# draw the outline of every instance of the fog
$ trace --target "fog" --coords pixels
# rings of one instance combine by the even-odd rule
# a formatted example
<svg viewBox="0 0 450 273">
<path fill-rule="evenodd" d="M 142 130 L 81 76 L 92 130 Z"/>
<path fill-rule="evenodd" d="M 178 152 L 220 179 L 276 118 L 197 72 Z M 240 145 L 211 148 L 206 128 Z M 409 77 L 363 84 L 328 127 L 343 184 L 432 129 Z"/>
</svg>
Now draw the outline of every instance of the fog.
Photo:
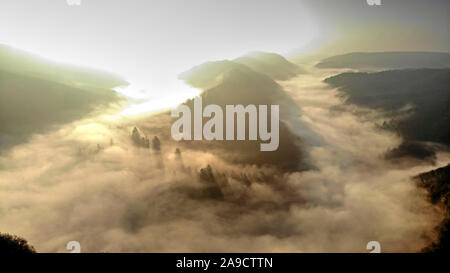
<svg viewBox="0 0 450 273">
<path fill-rule="evenodd" d="M 297 117 L 322 139 L 321 144 L 310 146 L 309 159 L 314 168 L 306 171 L 285 173 L 272 166 L 259 167 L 254 165 L 231 164 L 217 153 L 181 147 L 181 156 L 173 153 L 180 144 L 170 140 L 170 116 L 158 114 L 147 116 L 124 116 L 115 109 L 102 109 L 81 120 L 63 126 L 49 133 L 33 135 L 27 143 L 16 146 L 0 157 L 0 169 L 2 180 L 0 191 L 0 230 L 23 236 L 40 252 L 67 252 L 65 247 L 68 241 L 80 241 L 82 252 L 202 252 L 206 251 L 275 252 L 289 251 L 308 252 L 367 252 L 365 247 L 368 241 L 379 241 L 383 252 L 418 251 L 434 239 L 433 229 L 441 219 L 440 212 L 426 201 L 426 193 L 411 182 L 410 177 L 446 164 L 449 154 L 437 153 L 436 167 L 425 163 L 398 166 L 384 159 L 383 153 L 399 144 L 402 140 L 390 133 L 377 129 L 374 122 L 382 121 L 383 114 L 351 105 L 343 105 L 338 91 L 330 89 L 322 82 L 323 78 L 337 71 L 309 69 L 309 73 L 280 83 L 299 105 L 303 113 Z M 131 132 L 135 125 L 150 139 L 156 134 L 161 140 L 161 151 L 135 147 L 131 140 Z M 209 163 L 212 168 L 213 179 L 205 168 Z"/>
</svg>

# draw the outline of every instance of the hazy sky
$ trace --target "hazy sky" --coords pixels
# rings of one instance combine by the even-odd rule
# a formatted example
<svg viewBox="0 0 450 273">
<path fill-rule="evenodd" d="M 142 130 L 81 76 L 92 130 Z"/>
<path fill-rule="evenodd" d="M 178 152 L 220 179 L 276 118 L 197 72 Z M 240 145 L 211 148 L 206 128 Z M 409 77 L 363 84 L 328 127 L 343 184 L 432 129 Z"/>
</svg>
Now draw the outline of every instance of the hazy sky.
<svg viewBox="0 0 450 273">
<path fill-rule="evenodd" d="M 317 0 L 313 1 L 307 1 L 313 13 L 313 17 L 320 21 L 330 34 L 328 42 L 324 44 L 327 54 L 336 54 L 354 51 L 442 51 L 446 52 L 450 51 L 450 17 L 449 13 L 450 1 L 446 0 L 382 0 L 382 6 L 368 6 L 365 0 L 346 0 L 340 1 Z"/>
<path fill-rule="evenodd" d="M 11 45 L 55 60 L 105 69 L 122 75 L 145 91 L 141 96 L 148 97 L 175 94 L 183 88 L 174 78 L 181 72 L 204 61 L 231 58 L 256 50 L 289 53 L 324 47 L 329 54 L 351 51 L 374 50 L 428 50 L 449 51 L 449 1 L 384 0 L 381 7 L 368 6 L 365 0 L 330 1 L 320 0 L 229 0 L 225 1 L 209 0 L 126 0 L 82 0 L 81 6 L 68 6 L 65 0 L 0 0 L 0 43 Z"/>
</svg>

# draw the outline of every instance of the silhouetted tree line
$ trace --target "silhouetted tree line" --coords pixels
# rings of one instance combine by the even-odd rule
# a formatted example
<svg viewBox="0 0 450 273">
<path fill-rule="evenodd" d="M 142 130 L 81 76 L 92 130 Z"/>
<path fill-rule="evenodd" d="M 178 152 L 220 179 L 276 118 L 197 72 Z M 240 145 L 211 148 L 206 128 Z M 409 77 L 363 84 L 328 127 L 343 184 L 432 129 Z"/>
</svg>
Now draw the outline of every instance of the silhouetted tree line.
<svg viewBox="0 0 450 273">
<path fill-rule="evenodd" d="M 445 215 L 445 219 L 441 223 L 436 229 L 438 236 L 438 240 L 422 250 L 425 252 L 449 252 L 450 241 L 449 237 L 450 227 L 450 163 L 445 167 L 439 168 L 419 175 L 415 177 L 419 182 L 419 186 L 426 188 L 428 190 L 430 202 L 433 204 L 443 207 Z"/>
<path fill-rule="evenodd" d="M 144 135 L 141 135 L 141 134 L 137 128 L 138 127 L 134 127 L 131 137 L 134 145 L 138 147 L 149 148 L 150 148 L 150 141 L 148 137 Z M 156 136 L 155 135 L 151 142 L 151 148 L 155 151 L 160 151 L 161 147 L 161 143 L 158 137 Z"/>
<path fill-rule="evenodd" d="M 33 246 L 29 245 L 27 241 L 25 239 L 15 235 L 13 235 L 6 233 L 0 233 L 0 254 L 27 254 L 36 253 L 36 251 Z"/>
<path fill-rule="evenodd" d="M 135 126 L 132 132 L 132 140 L 135 146 L 140 147 L 149 148 L 150 144 L 149 139 L 145 136 L 141 136 L 137 128 Z"/>
<path fill-rule="evenodd" d="M 202 181 L 209 182 L 215 182 L 215 179 L 212 170 L 211 166 L 208 164 L 206 168 L 201 168 L 200 170 L 199 177 Z"/>
</svg>

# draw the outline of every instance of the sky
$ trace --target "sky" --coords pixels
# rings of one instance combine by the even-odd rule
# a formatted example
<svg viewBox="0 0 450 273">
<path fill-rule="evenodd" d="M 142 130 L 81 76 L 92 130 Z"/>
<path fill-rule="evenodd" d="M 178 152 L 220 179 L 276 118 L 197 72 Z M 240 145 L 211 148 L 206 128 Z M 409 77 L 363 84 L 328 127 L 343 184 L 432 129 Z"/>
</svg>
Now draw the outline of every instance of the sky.
<svg viewBox="0 0 450 273">
<path fill-rule="evenodd" d="M 310 5 L 310 9 L 315 13 L 314 17 L 319 19 L 330 35 L 326 42 L 320 45 L 327 54 L 340 54 L 355 51 L 433 51 L 446 52 L 450 51 L 450 17 L 449 13 L 450 1 L 446 0 L 382 0 L 382 6 L 369 6 L 364 0 L 347 0 L 339 1 L 318 0 L 314 1 L 307 1 Z"/>
<path fill-rule="evenodd" d="M 195 65 L 208 61 L 234 58 L 252 51 L 270 51 L 289 56 L 321 49 L 329 55 L 352 51 L 414 50 L 437 51 L 449 51 L 449 1 L 384 0 L 381 6 L 370 6 L 363 0 L 326 1 L 322 0 L 248 0 L 244 1 L 192 0 L 188 1 L 174 0 L 127 0 L 81 0 L 81 6 L 69 6 L 65 0 L 0 0 L 0 43 L 19 48 L 56 61 L 96 68 L 120 74 L 133 84 L 123 92 L 132 97 L 149 99 L 176 98 L 182 101 L 196 92 L 177 80 L 177 75 Z"/>
</svg>

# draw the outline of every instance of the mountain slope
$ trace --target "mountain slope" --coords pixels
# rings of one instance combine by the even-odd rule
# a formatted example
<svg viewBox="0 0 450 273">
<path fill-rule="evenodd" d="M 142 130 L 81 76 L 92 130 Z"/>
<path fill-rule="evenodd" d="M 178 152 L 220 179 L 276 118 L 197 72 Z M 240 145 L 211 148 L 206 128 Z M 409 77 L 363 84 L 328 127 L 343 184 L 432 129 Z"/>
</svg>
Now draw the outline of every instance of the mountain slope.
<svg viewBox="0 0 450 273">
<path fill-rule="evenodd" d="M 123 85 L 127 85 L 127 82 L 122 79 L 118 76 L 106 72 L 85 68 L 61 64 L 40 58 L 23 51 L 11 48 L 7 46 L 0 44 L 0 70 L 13 73 L 49 80 L 64 84 L 82 86 L 90 86 L 106 88 L 111 88 Z"/>
<path fill-rule="evenodd" d="M 258 52 L 254 52 L 238 58 L 237 58 L 232 61 L 248 66 L 253 70 L 260 73 L 264 74 L 276 80 L 286 80 L 294 76 L 303 72 L 301 68 L 285 59 L 283 56 L 274 53 Z"/>
<path fill-rule="evenodd" d="M 298 170 L 307 166 L 303 164 L 304 152 L 300 147 L 302 143 L 298 137 L 291 132 L 285 120 L 292 116 L 300 115 L 300 110 L 295 103 L 273 79 L 266 75 L 255 71 L 244 65 L 229 61 L 221 61 L 217 62 L 210 62 L 196 67 L 185 74 L 185 78 L 188 83 L 203 87 L 213 85 L 213 87 L 207 89 L 201 94 L 203 105 L 216 104 L 220 106 L 225 113 L 225 105 L 270 105 L 275 104 L 280 105 L 280 142 L 277 150 L 270 152 L 260 152 L 260 141 L 194 141 L 189 143 L 190 147 L 197 147 L 201 149 L 218 149 L 223 157 L 237 163 L 255 164 L 262 165 L 267 164 L 288 170 Z M 193 100 L 187 100 L 186 104 L 193 110 Z"/>
<path fill-rule="evenodd" d="M 244 73 L 250 71 L 248 67 L 231 61 L 225 60 L 219 61 L 207 62 L 194 67 L 180 75 L 179 78 L 185 81 L 190 85 L 204 90 L 214 87 L 222 82 L 222 75 L 227 72 L 233 70 L 240 70 L 244 72 Z"/>
<path fill-rule="evenodd" d="M 122 98 L 111 88 L 120 84 L 125 84 L 124 81 L 107 74 L 49 63 L 27 54 L 0 46 L 0 149 L 7 148 L 24 141 L 33 133 L 41 133 L 58 125 L 78 119 L 82 117 L 98 107 L 104 106 L 110 103 L 119 102 Z"/>
<path fill-rule="evenodd" d="M 220 84 L 223 74 L 232 70 L 239 70 L 243 73 L 249 73 L 249 71 L 257 72 L 265 75 L 274 80 L 285 80 L 302 72 L 302 70 L 296 65 L 288 61 L 283 57 L 274 53 L 256 52 L 235 59 L 231 61 L 227 60 L 207 62 L 197 66 L 181 74 L 180 78 L 184 80 L 192 86 L 203 89 L 208 89 Z"/>
<path fill-rule="evenodd" d="M 390 122 L 383 124 L 385 128 L 397 131 L 408 140 L 437 142 L 450 145 L 448 124 L 450 124 L 450 69 L 415 69 L 411 70 L 397 70 L 374 73 L 344 73 L 325 79 L 326 83 L 341 90 L 347 98 L 347 102 L 374 109 L 382 110 L 391 118 Z"/>
<path fill-rule="evenodd" d="M 431 245 L 424 249 L 425 252 L 448 252 L 450 244 L 450 173 L 450 163 L 446 166 L 424 173 L 422 173 L 414 177 L 420 187 L 425 188 L 428 192 L 428 196 L 431 203 L 435 205 L 440 206 L 444 214 L 444 219 L 436 229 L 438 236 L 438 241 L 431 244 Z"/>
</svg>

